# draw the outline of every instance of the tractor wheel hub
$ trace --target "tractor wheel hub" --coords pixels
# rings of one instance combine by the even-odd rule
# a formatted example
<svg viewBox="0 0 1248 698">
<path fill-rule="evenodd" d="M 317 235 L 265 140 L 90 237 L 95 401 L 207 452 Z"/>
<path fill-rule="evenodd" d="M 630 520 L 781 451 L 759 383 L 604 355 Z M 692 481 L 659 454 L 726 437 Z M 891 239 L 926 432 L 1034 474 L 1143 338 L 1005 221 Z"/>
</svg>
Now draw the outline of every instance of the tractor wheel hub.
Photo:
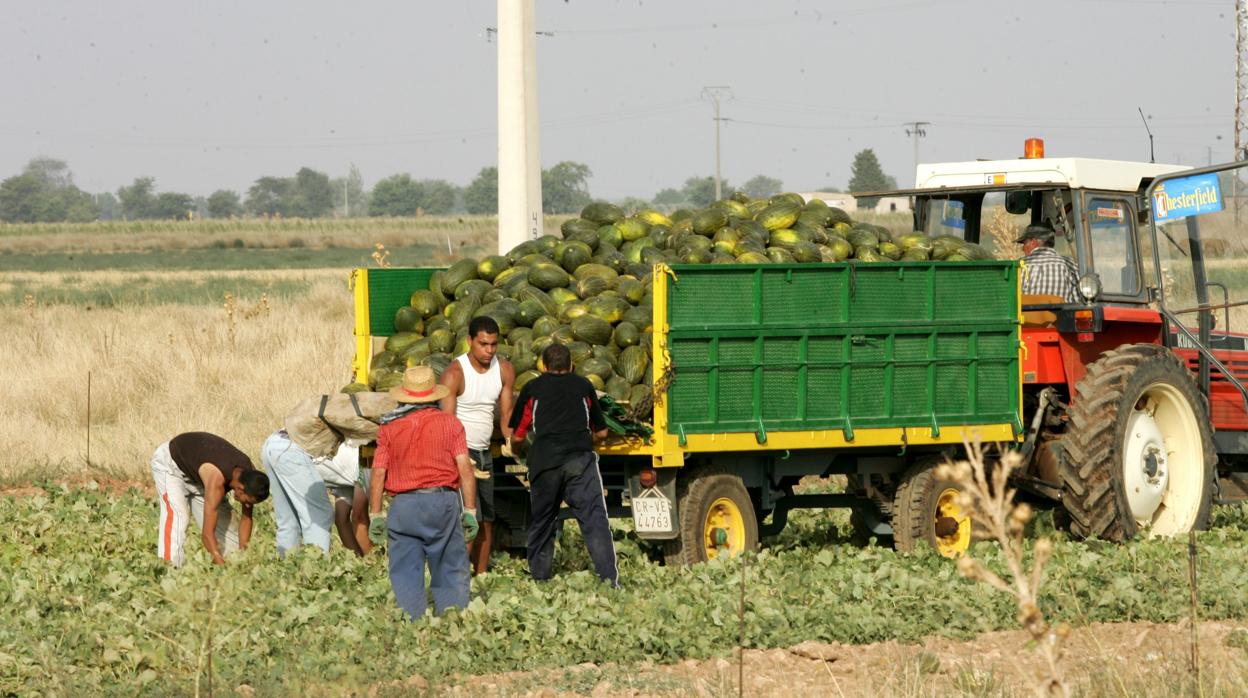
<svg viewBox="0 0 1248 698">
<path fill-rule="evenodd" d="M 1169 471 L 1164 437 L 1158 424 L 1153 415 L 1143 410 L 1134 410 L 1129 418 L 1127 425 L 1126 442 L 1123 454 L 1124 482 L 1128 504 L 1135 519 L 1141 521 L 1149 521 L 1161 504 L 1169 483 Z"/>
</svg>

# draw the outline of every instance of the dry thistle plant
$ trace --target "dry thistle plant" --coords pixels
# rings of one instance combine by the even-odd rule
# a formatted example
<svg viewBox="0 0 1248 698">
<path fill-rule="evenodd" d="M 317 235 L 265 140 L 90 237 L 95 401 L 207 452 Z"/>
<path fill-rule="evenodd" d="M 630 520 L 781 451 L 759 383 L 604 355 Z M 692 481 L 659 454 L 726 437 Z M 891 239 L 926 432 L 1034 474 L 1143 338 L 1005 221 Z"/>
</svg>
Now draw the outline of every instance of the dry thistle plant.
<svg viewBox="0 0 1248 698">
<path fill-rule="evenodd" d="M 36 306 L 36 301 L 34 295 L 29 293 L 25 293 L 23 299 L 24 307 L 28 315 L 33 319 L 34 317 Z"/>
<path fill-rule="evenodd" d="M 233 293 L 227 292 L 224 295 L 224 300 L 223 307 L 225 310 L 227 318 L 228 338 L 231 349 L 235 348 L 237 325 L 237 319 L 236 317 L 237 303 Z"/>
<path fill-rule="evenodd" d="M 983 446 L 979 442 L 966 444 L 967 460 L 939 466 L 936 477 L 952 480 L 962 485 L 959 505 L 976 517 L 1001 547 L 1008 571 L 1008 582 L 968 555 L 957 560 L 958 571 L 966 578 L 984 583 L 1015 598 L 1019 612 L 1017 621 L 1037 645 L 1046 664 L 1044 674 L 1035 688 L 1038 696 L 1071 696 L 1070 689 L 1065 680 L 1062 665 L 1064 640 L 1068 637 L 1071 628 L 1063 622 L 1052 626 L 1045 618 L 1038 604 L 1044 569 L 1052 554 L 1052 542 L 1047 538 L 1040 538 L 1035 544 L 1030 569 L 1027 568 L 1023 541 L 1024 529 L 1034 513 L 1028 504 L 1014 502 L 1015 490 L 1009 487 L 1009 477 L 1021 464 L 1021 456 L 1013 451 L 1006 451 L 995 465 L 986 463 Z"/>
<path fill-rule="evenodd" d="M 385 268 L 391 266 L 390 262 L 388 260 L 390 253 L 390 251 L 386 249 L 384 244 L 380 242 L 376 242 L 374 245 L 374 250 L 371 256 L 378 267 Z"/>
<path fill-rule="evenodd" d="M 988 226 L 993 243 L 993 248 L 998 259 L 1018 259 L 1023 256 L 1022 246 L 1015 242 L 1021 231 L 1007 211 L 1003 208 L 995 208 Z"/>
<path fill-rule="evenodd" d="M 271 309 L 267 294 L 267 292 L 261 294 L 259 302 L 255 305 L 242 311 L 242 315 L 244 319 L 251 319 L 268 315 Z"/>
</svg>

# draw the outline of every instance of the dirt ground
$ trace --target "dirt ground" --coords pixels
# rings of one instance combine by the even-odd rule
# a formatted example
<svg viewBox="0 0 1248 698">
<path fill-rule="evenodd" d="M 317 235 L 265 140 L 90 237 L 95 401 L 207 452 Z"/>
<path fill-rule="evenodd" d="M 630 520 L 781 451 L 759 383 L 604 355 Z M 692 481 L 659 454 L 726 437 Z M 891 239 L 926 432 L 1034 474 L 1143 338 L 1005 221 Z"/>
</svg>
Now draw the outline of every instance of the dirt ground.
<svg viewBox="0 0 1248 698">
<path fill-rule="evenodd" d="M 744 696 L 1032 696 L 1043 661 L 1021 630 L 985 634 L 968 642 L 932 637 L 920 644 L 889 642 L 866 645 L 848 645 L 807 642 L 787 649 L 746 650 L 744 660 Z M 1080 695 L 1159 696 L 1183 695 L 1224 696 L 1243 695 L 1248 691 L 1248 622 L 1201 622 L 1198 645 L 1202 670 L 1201 689 L 1196 692 L 1190 667 L 1191 625 L 1142 623 L 1098 624 L 1073 630 L 1066 643 L 1064 665 L 1071 688 Z M 539 671 L 462 677 L 453 685 L 430 687 L 437 694 L 464 696 L 516 696 L 555 697 L 587 695 L 603 698 L 666 695 L 738 696 L 736 655 L 729 658 L 684 661 L 673 665 L 584 665 Z M 427 686 L 419 676 L 385 688 L 419 690 Z"/>
</svg>

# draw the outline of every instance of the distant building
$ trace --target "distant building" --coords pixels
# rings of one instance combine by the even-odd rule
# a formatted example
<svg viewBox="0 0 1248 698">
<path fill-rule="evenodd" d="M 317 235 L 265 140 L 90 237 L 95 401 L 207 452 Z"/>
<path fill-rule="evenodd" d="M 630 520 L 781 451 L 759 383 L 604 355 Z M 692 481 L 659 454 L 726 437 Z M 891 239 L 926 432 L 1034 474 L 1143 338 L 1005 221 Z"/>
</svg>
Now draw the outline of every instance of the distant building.
<svg viewBox="0 0 1248 698">
<path fill-rule="evenodd" d="M 814 198 L 821 199 L 830 206 L 839 208 L 849 213 L 853 213 L 859 209 L 857 201 L 851 194 L 844 192 L 801 192 L 800 195 L 807 200 Z M 910 198 L 905 196 L 887 196 L 880 198 L 873 211 L 877 213 L 908 213 L 912 211 Z"/>
</svg>

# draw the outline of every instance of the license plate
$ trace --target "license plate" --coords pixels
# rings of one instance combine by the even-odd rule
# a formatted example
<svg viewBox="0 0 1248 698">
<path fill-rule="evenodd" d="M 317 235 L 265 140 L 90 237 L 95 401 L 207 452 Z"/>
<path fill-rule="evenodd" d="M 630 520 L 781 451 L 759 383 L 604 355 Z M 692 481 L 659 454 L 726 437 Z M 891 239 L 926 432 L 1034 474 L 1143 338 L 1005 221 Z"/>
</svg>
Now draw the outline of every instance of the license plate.
<svg viewBox="0 0 1248 698">
<path fill-rule="evenodd" d="M 658 533 L 672 531 L 671 504 L 668 499 L 659 497 L 632 498 L 632 510 L 636 532 L 651 532 Z"/>
</svg>

